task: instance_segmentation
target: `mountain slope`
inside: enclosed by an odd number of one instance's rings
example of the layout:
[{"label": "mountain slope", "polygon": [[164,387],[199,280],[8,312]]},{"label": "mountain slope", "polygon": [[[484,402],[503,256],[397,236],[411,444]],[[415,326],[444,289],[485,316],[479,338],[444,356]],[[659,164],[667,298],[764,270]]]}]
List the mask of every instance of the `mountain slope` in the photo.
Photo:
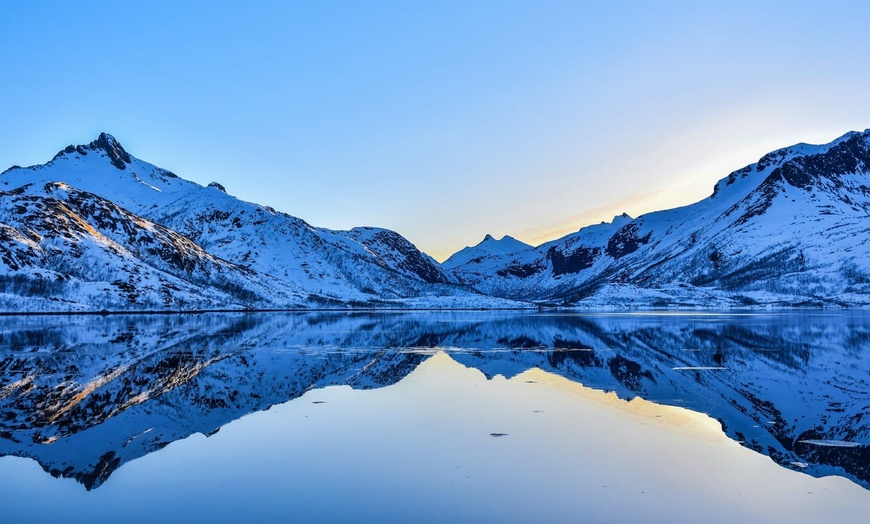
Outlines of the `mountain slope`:
[{"label": "mountain slope", "polygon": [[[6,288],[7,294],[3,310],[21,310],[14,297],[31,295],[26,310],[178,309],[322,307],[369,306],[402,306],[402,299],[414,299],[417,306],[505,305],[505,301],[483,297],[469,289],[451,283],[438,265],[396,232],[370,228],[336,231],[313,227],[301,219],[232,197],[216,182],[205,188],[130,155],[113,137],[104,133],[91,144],[67,147],[46,164],[27,168],[13,167],[0,175],[0,190],[11,194],[22,190],[29,199],[48,199],[50,195],[37,192],[38,188],[61,187],[75,195],[86,194],[101,208],[113,207],[114,216],[79,212],[76,219],[103,234],[105,228],[123,228],[131,242],[160,225],[160,234],[173,236],[172,245],[161,251],[165,258],[208,260],[209,267],[190,265],[167,272],[164,261],[146,257],[150,254],[126,243],[114,258],[87,257],[79,271],[70,273],[40,252],[27,230],[43,236],[49,232],[33,221],[50,221],[58,208],[53,199],[43,202],[40,213],[28,213],[19,218],[5,216],[0,225],[2,260],[0,271],[16,282]],[[76,280],[76,298],[38,290],[39,285],[23,285],[37,274],[49,274],[53,280]],[[82,232],[70,233],[65,244],[52,247],[60,258],[86,248],[79,241],[95,245],[103,241]],[[105,282],[127,282],[139,299],[126,303],[105,290]],[[221,286],[210,280],[214,274],[225,275],[234,293],[220,292]],[[112,266],[111,280],[96,271],[84,271],[85,266]],[[123,226],[110,224],[114,219],[125,221]],[[140,276],[147,266],[148,279]],[[136,286],[150,286],[140,292]]]},{"label": "mountain slope", "polygon": [[499,240],[495,240],[491,235],[487,234],[483,240],[475,246],[471,246],[464,248],[453,255],[442,263],[442,267],[447,270],[469,263],[470,261],[492,257],[499,257],[512,255],[532,248],[533,247],[509,236],[505,236]]},{"label": "mountain slope", "polygon": [[870,305],[870,130],[860,133],[850,133],[822,147],[800,144],[774,152],[719,181],[710,197],[692,205],[644,215],[632,220],[625,216],[615,218],[612,223],[587,227],[563,238],[517,254],[463,264],[448,270],[457,280],[492,295],[590,307],[630,305],[724,307],[764,304],[785,305]]},{"label": "mountain slope", "polygon": [[[49,310],[128,309],[183,309],[192,303],[201,308],[241,308],[264,302],[267,295],[277,302],[302,304],[302,299],[280,282],[211,255],[185,237],[169,229],[137,216],[96,195],[75,189],[60,181],[37,188],[29,184],[8,192],[0,192],[0,217],[2,240],[0,244],[0,280],[2,284],[0,302],[6,310],[44,311]],[[22,296],[32,295],[31,303],[21,307]]]}]

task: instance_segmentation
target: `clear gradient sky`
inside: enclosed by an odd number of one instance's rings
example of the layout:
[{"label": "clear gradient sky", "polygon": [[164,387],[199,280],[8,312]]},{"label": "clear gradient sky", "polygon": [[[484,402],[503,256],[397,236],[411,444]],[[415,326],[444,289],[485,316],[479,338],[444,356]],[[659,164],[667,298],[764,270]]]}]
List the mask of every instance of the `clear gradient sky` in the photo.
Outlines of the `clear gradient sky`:
[{"label": "clear gradient sky", "polygon": [[439,260],[491,232],[537,244],[625,211],[632,215],[692,202],[709,195],[715,181],[773,149],[799,142],[824,143],[850,130],[870,128],[870,2],[652,2],[513,1],[175,2],[6,2],[0,24],[0,167],[43,163],[66,144],[90,142],[101,130],[113,133],[132,154],[202,184],[218,180],[234,196],[275,207],[320,226],[340,229],[366,224],[394,229]]}]

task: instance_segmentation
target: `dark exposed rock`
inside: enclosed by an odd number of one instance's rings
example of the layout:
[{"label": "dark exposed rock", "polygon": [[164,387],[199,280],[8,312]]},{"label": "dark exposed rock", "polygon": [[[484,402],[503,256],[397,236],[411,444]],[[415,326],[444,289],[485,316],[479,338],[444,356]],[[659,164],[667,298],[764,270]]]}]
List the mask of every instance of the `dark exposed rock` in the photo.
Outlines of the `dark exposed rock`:
[{"label": "dark exposed rock", "polygon": [[537,340],[524,336],[511,338],[500,338],[497,342],[507,347],[516,349],[520,348],[525,349],[545,347],[545,344]]},{"label": "dark exposed rock", "polygon": [[131,157],[121,145],[113,136],[103,132],[99,136],[95,141],[91,142],[88,146],[91,150],[96,150],[100,149],[106,152],[112,164],[119,169],[124,170],[127,164],[131,163]]},{"label": "dark exposed rock", "polygon": [[[26,267],[40,267],[53,276],[42,278],[38,273],[0,278],[0,289],[23,296],[58,299],[71,277],[84,281],[110,281],[114,296],[124,297],[128,304],[139,304],[142,293],[140,274],[155,271],[160,275],[177,277],[188,283],[221,290],[243,303],[250,301],[257,295],[243,283],[256,274],[252,270],[218,259],[187,238],[163,226],[149,222],[96,195],[75,189],[63,183],[47,183],[43,188],[44,194],[28,192],[26,187],[0,193],[0,204],[14,213],[13,226],[0,225],[0,260],[15,272]],[[162,305],[167,308],[173,302],[172,295],[180,288],[159,279],[164,294]],[[93,262],[77,263],[83,256]]]},{"label": "dark exposed rock", "polygon": [[[841,175],[851,174],[870,166],[870,147],[868,147],[866,135],[856,133],[821,153],[795,157],[784,162],[770,173],[747,200],[747,211],[737,220],[736,225],[740,225],[757,216],[763,215],[771,206],[775,197],[783,190],[785,184],[807,191],[817,186],[823,185],[834,190],[842,188]],[[759,165],[769,156],[774,154],[780,159],[786,155],[777,151],[763,158]]]},{"label": "dark exposed rock", "polygon": [[624,226],[611,237],[608,241],[605,251],[608,255],[617,260],[636,251],[642,245],[649,243],[652,236],[652,231],[643,236],[639,236],[638,231],[639,227],[638,224],[633,222]]},{"label": "dark exposed rock", "polygon": [[561,252],[554,246],[549,249],[547,253],[547,258],[551,261],[553,269],[553,274],[557,276],[565,274],[577,273],[592,266],[600,254],[601,249],[597,247],[590,248],[586,247],[580,247],[565,253]]},{"label": "dark exposed rock", "polygon": [[641,379],[647,379],[655,384],[655,379],[650,371],[642,369],[641,365],[618,354],[617,356],[610,359],[607,363],[613,377],[629,389],[635,392],[641,391],[642,387]]},{"label": "dark exposed rock", "polygon": [[[420,252],[413,244],[399,234],[392,231],[383,230],[374,234],[372,239],[377,243],[400,255],[396,263],[399,268],[416,274],[426,283],[448,283],[449,280],[440,268],[427,257]],[[376,249],[375,252],[384,251],[381,249]]]},{"label": "dark exposed rock", "polygon": [[788,148],[784,148],[764,155],[757,163],[756,169],[760,172],[768,168],[769,166],[781,164],[782,160],[792,151]]},{"label": "dark exposed rock", "polygon": [[73,154],[78,154],[85,157],[89,151],[100,151],[105,152],[113,166],[121,170],[127,169],[125,167],[133,161],[129,154],[113,136],[104,132],[99,135],[97,139],[91,142],[87,145],[69,145],[54,156],[53,161],[63,156]]},{"label": "dark exposed rock", "polygon": [[556,337],[553,342],[553,351],[549,356],[549,362],[556,367],[560,367],[569,361],[582,368],[595,367],[599,367],[603,366],[602,360],[598,358],[593,348],[581,342],[563,339]]},{"label": "dark exposed rock", "polygon": [[715,269],[719,270],[721,266],[724,259],[724,255],[719,251],[714,249],[712,253],[708,257],[713,264]]},{"label": "dark exposed rock", "polygon": [[837,188],[841,187],[840,175],[855,173],[870,166],[870,148],[864,135],[855,133],[849,138],[840,142],[821,154],[811,155],[794,158],[783,164],[781,177],[792,186],[803,189],[807,189],[814,184],[824,180]]},{"label": "dark exposed rock", "polygon": [[502,277],[511,276],[522,278],[527,278],[542,271],[547,268],[542,264],[530,264],[527,263],[523,264],[517,264],[498,270],[497,274]]}]

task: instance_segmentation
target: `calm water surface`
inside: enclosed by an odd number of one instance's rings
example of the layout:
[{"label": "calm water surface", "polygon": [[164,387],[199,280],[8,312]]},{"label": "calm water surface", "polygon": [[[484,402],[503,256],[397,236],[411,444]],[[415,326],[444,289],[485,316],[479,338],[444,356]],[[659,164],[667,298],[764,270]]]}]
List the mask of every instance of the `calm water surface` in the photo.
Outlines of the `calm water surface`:
[{"label": "calm water surface", "polygon": [[870,314],[850,312],[824,313],[608,315],[484,312],[402,313],[223,314],[86,317],[0,317],[0,513],[7,522],[209,521],[270,520],[309,522],[496,522],[734,522],[865,522],[870,510]]}]

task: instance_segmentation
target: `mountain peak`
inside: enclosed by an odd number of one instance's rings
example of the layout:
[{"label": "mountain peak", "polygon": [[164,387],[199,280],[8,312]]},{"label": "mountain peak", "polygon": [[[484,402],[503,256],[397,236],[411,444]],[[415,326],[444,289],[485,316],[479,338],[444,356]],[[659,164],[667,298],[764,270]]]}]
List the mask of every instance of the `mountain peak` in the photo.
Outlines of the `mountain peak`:
[{"label": "mountain peak", "polygon": [[104,152],[108,157],[113,166],[121,170],[126,169],[126,165],[132,163],[132,158],[114,136],[105,132],[101,132],[99,136],[87,145],[69,145],[54,156],[53,161],[68,154],[78,153],[80,155],[86,155],[92,151],[97,151]]},{"label": "mountain peak", "polygon": [[623,212],[622,214],[616,215],[612,218],[610,222],[604,221],[601,222],[601,225],[606,225],[610,224],[615,225],[620,225],[629,222],[635,219],[628,214],[629,213]]},{"label": "mountain peak", "polygon": [[226,193],[226,191],[225,187],[221,184],[217,182],[211,182],[207,187],[216,189],[224,193]]},{"label": "mountain peak", "polygon": [[112,135],[105,132],[101,132],[97,139],[90,144],[91,146],[98,145],[102,147],[121,147],[119,143],[116,138]]},{"label": "mountain peak", "polygon": [[483,244],[489,242],[497,243],[501,244],[502,243],[507,244],[522,243],[509,235],[503,235],[501,239],[497,239],[490,234],[486,234],[484,238],[478,245]]},{"label": "mountain peak", "polygon": [[505,256],[520,252],[533,247],[508,235],[504,235],[501,239],[497,240],[490,234],[487,234],[481,242],[474,246],[468,246],[455,253],[441,264],[443,268],[448,269],[459,266],[479,258],[497,255],[500,256]]},{"label": "mountain peak", "polygon": [[131,163],[131,157],[117,140],[110,134],[102,132],[99,137],[88,145],[89,148],[95,150],[101,150],[105,151],[114,166],[122,170],[126,168],[126,164]]}]

